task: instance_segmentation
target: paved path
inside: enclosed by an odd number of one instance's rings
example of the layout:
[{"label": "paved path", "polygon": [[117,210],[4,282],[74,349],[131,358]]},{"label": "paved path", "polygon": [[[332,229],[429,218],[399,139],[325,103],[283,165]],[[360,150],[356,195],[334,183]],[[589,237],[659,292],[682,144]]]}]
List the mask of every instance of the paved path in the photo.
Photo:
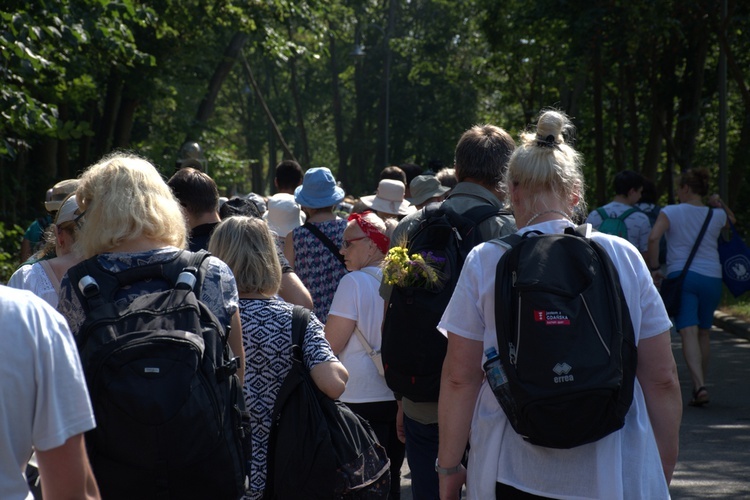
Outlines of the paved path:
[{"label": "paved path", "polygon": [[[686,403],[690,400],[691,382],[682,356],[680,335],[673,334],[672,341],[674,355],[677,362],[685,405],[680,435],[681,445],[679,460],[670,489],[673,499],[738,498],[750,499],[750,342],[748,333],[735,331],[737,327],[734,323],[726,327],[732,334],[716,328],[712,335],[712,353],[707,381],[712,403],[702,408],[689,407]],[[406,460],[402,469],[402,500],[412,500],[410,488],[410,474]]]},{"label": "paved path", "polygon": [[[707,385],[712,400],[707,406],[700,408],[685,406],[680,435],[681,442],[679,459],[674,478],[670,488],[673,499],[736,498],[750,498],[750,340],[716,329],[712,332],[711,353]],[[684,403],[690,400],[691,381],[682,356],[680,336],[676,334],[672,337],[673,349],[678,366]]]}]

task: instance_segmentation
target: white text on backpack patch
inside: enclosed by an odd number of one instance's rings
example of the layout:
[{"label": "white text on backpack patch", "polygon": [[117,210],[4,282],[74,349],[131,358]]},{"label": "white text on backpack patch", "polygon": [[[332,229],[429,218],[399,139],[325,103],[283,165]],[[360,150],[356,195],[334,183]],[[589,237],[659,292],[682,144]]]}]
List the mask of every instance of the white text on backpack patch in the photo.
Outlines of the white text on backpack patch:
[{"label": "white text on backpack patch", "polygon": [[534,320],[538,322],[545,322],[546,326],[563,325],[570,325],[570,321],[569,317],[560,311],[552,311],[534,310]]}]

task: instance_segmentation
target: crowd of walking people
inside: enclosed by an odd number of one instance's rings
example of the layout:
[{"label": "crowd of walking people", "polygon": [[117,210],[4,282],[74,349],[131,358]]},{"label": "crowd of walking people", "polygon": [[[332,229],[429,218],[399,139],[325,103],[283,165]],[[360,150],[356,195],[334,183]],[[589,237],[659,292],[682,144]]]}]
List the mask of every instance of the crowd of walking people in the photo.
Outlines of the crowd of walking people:
[{"label": "crowd of walking people", "polygon": [[[28,461],[34,451],[45,498],[125,498],[140,484],[127,474],[116,479],[117,461],[85,444],[94,428],[113,425],[96,412],[104,389],[91,387],[94,370],[80,360],[92,358],[90,281],[71,279],[87,262],[120,279],[121,288],[109,298],[119,308],[145,295],[176,287],[168,276],[131,278],[139,268],[166,268],[186,252],[211,252],[194,271],[203,327],[210,320],[219,325],[231,353],[227,358],[228,374],[240,381],[250,436],[245,436],[247,481],[240,495],[228,493],[223,498],[269,498],[267,450],[273,426],[274,402],[292,365],[292,317],[295,304],[312,310],[300,351],[313,382],[326,397],[342,401],[368,422],[390,459],[390,499],[400,499],[400,470],[406,458],[410,469],[413,499],[489,498],[669,498],[669,484],[677,461],[682,398],[669,336],[675,325],[693,384],[689,405],[708,405],[709,328],[721,294],[721,270],[715,241],[735,215],[717,195],[709,196],[709,170],[697,168],[682,173],[677,184],[679,204],[661,208],[654,202],[638,208],[647,179],[629,170],[615,176],[613,202],[588,213],[581,155],[572,145],[574,128],[564,112],[545,110],[516,142],[502,127],[480,124],[469,129],[457,141],[454,166],[436,172],[422,170],[417,165],[387,166],[370,195],[348,196],[329,168],[315,167],[305,171],[295,161],[285,160],[276,167],[275,195],[262,199],[258,195],[221,199],[215,181],[203,171],[204,164],[179,162],[174,175],[166,182],[151,161],[133,154],[114,152],[87,168],[79,178],[55,186],[46,244],[23,256],[28,257],[7,284],[20,292],[0,285],[0,313],[6,325],[0,354],[0,498],[33,498],[26,473]],[[508,291],[496,282],[496,269],[507,249],[497,239],[512,234],[571,234],[584,219],[598,229],[587,237],[603,249],[618,277],[638,354],[632,400],[621,426],[600,439],[570,448],[541,447],[515,431],[515,423],[497,400],[486,369],[489,349],[501,349],[496,336],[498,301],[512,301]],[[438,266],[435,279],[447,280],[454,273],[454,290],[438,324],[428,326],[435,338],[416,342],[415,352],[400,353],[416,360],[421,342],[432,342],[442,348],[441,371],[427,374],[439,385],[439,396],[393,386],[395,362],[383,355],[384,325],[395,290],[424,286],[384,272],[386,263],[401,248],[407,248],[433,219],[436,208],[469,220],[483,209],[491,215],[471,224],[478,245],[462,256],[457,270]],[[661,302],[658,288],[664,278],[680,275],[688,262],[680,313],[672,319]],[[183,354],[158,354],[169,358],[169,365],[137,359],[127,367],[156,385],[162,373],[191,362]],[[139,498],[169,498],[171,480],[149,470],[161,490],[139,492]],[[707,214],[714,214],[693,258],[688,259]],[[174,342],[212,349],[188,332]],[[120,429],[107,429],[96,436],[114,441]],[[442,262],[440,256],[419,257],[425,266]],[[406,338],[411,332],[397,324],[389,329]],[[107,389],[115,392],[133,389],[117,386],[118,374]],[[606,234],[619,223],[621,234]],[[107,408],[111,412],[126,412],[127,408]],[[119,335],[111,326],[111,341]]]}]

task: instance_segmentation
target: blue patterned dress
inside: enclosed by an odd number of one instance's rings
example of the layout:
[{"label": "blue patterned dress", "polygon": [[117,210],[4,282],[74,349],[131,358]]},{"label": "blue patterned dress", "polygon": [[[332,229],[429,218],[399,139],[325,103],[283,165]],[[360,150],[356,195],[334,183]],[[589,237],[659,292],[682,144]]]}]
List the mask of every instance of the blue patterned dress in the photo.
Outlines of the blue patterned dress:
[{"label": "blue patterned dress", "polygon": [[[321,322],[325,324],[332,301],[340,280],[347,272],[345,267],[324,243],[320,241],[317,237],[304,227],[298,227],[293,230],[293,245],[295,257],[294,270],[311,294],[314,306],[314,312]],[[333,220],[321,222],[311,222],[321,230],[339,249],[343,243],[343,234],[348,222],[340,217]]]},{"label": "blue patterned dress", "polygon": [[[244,348],[246,357],[244,391],[246,405],[251,417],[252,452],[250,479],[250,488],[245,499],[262,499],[267,477],[267,452],[273,407],[282,383],[292,366],[291,355],[291,329],[293,305],[276,299],[240,299],[240,312]],[[324,336],[323,324],[311,313],[303,344],[303,361],[308,370],[320,363],[337,360]]]}]

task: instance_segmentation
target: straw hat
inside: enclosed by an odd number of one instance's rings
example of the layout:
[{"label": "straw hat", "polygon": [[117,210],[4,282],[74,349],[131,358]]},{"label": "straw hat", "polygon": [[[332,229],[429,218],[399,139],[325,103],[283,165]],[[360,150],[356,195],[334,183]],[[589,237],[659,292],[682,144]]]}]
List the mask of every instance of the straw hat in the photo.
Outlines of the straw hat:
[{"label": "straw hat", "polygon": [[451,189],[445,186],[442,186],[439,180],[434,175],[419,175],[412,180],[410,184],[410,192],[412,196],[407,200],[416,205],[420,205],[430,198],[441,196]]},{"label": "straw hat", "polygon": [[263,214],[263,218],[267,220],[269,228],[273,231],[280,237],[285,237],[294,229],[304,224],[306,217],[302,211],[300,206],[295,200],[293,195],[285,193],[278,193],[269,198],[267,204],[267,211]]},{"label": "straw hat", "polygon": [[405,193],[405,186],[403,182],[389,179],[384,179],[379,182],[376,194],[370,205],[371,210],[391,214],[406,215],[415,211],[415,207],[404,199]]}]

